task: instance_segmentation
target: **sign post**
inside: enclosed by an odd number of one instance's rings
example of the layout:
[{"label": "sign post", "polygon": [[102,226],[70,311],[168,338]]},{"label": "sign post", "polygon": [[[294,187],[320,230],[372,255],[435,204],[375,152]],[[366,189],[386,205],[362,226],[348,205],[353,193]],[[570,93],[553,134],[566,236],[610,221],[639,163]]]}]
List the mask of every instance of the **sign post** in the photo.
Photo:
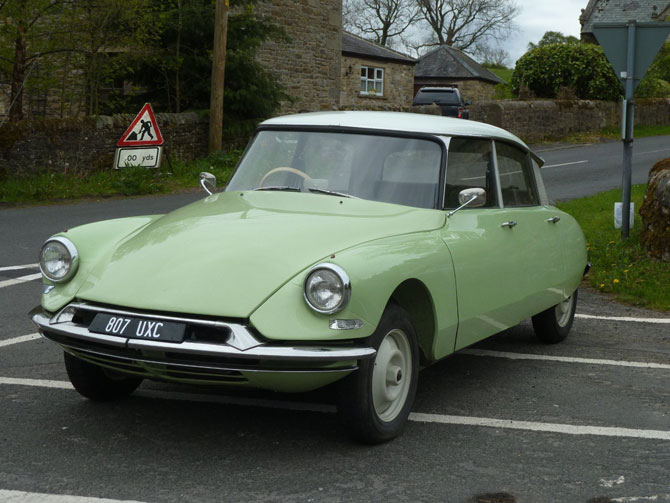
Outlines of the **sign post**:
[{"label": "sign post", "polygon": [[637,23],[634,19],[624,23],[598,23],[593,25],[593,33],[618,77],[624,86],[625,96],[622,106],[622,129],[623,151],[622,182],[622,239],[628,239],[630,228],[630,209],[634,122],[634,92],[658,52],[670,33],[670,23]]},{"label": "sign post", "polygon": [[134,119],[117,144],[114,166],[115,169],[131,166],[139,166],[149,168],[157,168],[160,164],[162,157],[162,146],[164,141],[150,104],[146,103]]}]

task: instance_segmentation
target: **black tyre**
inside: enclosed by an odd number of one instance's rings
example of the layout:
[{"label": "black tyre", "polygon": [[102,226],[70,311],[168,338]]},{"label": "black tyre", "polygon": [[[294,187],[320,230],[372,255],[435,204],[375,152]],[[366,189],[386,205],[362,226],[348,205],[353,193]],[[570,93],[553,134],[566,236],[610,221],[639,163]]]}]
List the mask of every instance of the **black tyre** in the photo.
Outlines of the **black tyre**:
[{"label": "black tyre", "polygon": [[552,344],[563,341],[567,336],[572,326],[576,309],[578,294],[577,289],[573,294],[564,301],[532,317],[532,322],[535,333],[539,340],[545,343]]},{"label": "black tyre", "polygon": [[398,305],[390,303],[387,307],[377,328],[369,341],[377,350],[376,358],[360,361],[359,369],[341,381],[338,398],[338,412],[341,421],[352,437],[365,443],[374,444],[391,440],[402,432],[412,407],[417,387],[419,363],[419,351],[415,331],[406,312]]},{"label": "black tyre", "polygon": [[66,371],[73,386],[81,395],[94,401],[109,401],[125,397],[131,394],[142,382],[143,378],[130,377],[111,371],[77,358],[66,352],[65,351],[64,356]]}]

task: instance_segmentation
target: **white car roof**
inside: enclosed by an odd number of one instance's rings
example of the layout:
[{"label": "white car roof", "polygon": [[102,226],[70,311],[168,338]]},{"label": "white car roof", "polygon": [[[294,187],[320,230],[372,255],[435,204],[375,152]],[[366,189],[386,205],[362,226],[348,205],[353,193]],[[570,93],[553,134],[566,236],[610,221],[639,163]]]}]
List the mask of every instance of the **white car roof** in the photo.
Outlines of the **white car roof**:
[{"label": "white car roof", "polygon": [[511,141],[530,150],[524,142],[514,135],[503,129],[484,123],[468,120],[433,115],[412,113],[365,111],[337,111],[333,112],[318,112],[288,115],[274,118],[262,122],[261,126],[303,126],[326,127],[346,127],[401,132],[424,133],[449,136],[465,136],[495,138]]}]

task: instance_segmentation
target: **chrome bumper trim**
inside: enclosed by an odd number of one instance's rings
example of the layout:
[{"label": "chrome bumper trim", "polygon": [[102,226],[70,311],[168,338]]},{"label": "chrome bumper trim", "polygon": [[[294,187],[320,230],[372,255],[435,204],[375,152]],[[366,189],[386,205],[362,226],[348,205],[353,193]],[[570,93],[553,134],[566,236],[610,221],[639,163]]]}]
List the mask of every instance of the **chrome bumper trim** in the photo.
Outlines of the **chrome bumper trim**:
[{"label": "chrome bumper trim", "polygon": [[[42,334],[48,339],[50,333],[105,345],[116,348],[125,348],[141,350],[150,350],[187,355],[199,355],[246,360],[270,360],[280,362],[313,363],[342,362],[368,359],[375,356],[376,350],[370,346],[356,345],[341,346],[333,345],[292,346],[265,343],[256,339],[243,325],[205,320],[182,318],[100,308],[84,304],[70,304],[51,318],[39,307],[30,312],[30,316]],[[212,326],[229,329],[231,333],[230,340],[225,344],[186,341],[181,343],[158,342],[92,333],[84,326],[69,321],[57,323],[51,321],[58,319],[59,313],[69,308],[83,309],[91,311],[139,316]]]}]

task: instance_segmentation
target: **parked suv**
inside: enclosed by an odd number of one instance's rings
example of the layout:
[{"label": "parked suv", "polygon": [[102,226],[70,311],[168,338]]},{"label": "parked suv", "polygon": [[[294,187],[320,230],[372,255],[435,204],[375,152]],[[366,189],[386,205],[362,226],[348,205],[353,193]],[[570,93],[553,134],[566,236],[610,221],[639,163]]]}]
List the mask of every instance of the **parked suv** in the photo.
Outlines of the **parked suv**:
[{"label": "parked suv", "polygon": [[471,101],[464,101],[463,97],[458,89],[453,87],[424,87],[419,90],[414,99],[412,106],[437,104],[441,110],[441,115],[466,119],[469,119],[469,112],[466,107],[471,104]]}]

